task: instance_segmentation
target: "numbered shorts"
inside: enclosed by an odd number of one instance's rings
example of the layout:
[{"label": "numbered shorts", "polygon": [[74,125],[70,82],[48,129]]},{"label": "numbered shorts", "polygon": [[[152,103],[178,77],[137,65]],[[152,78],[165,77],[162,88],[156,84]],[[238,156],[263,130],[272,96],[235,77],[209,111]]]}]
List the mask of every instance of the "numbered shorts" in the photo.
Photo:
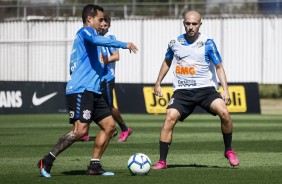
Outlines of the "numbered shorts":
[{"label": "numbered shorts", "polygon": [[105,80],[101,83],[101,87],[102,95],[104,99],[110,108],[114,107],[113,106],[113,90],[115,86],[115,79],[109,81]]},{"label": "numbered shorts", "polygon": [[222,98],[220,94],[216,91],[214,87],[207,87],[203,88],[198,88],[189,90],[185,90],[181,89],[182,90],[176,90],[173,94],[168,105],[167,109],[172,108],[177,109],[179,112],[181,116],[179,120],[180,121],[182,121],[191,114],[194,110],[196,106],[200,106],[201,107],[208,112],[213,115],[217,115],[215,113],[210,110],[210,106],[213,101],[218,98]]},{"label": "numbered shorts", "polygon": [[103,119],[111,115],[111,113],[110,109],[107,104],[104,100],[101,94],[93,93],[95,92],[86,91],[83,93],[71,94],[67,95],[67,102],[69,110],[69,115],[70,123],[72,123],[76,120],[80,120],[83,123],[91,123],[93,120],[96,124],[97,123]]}]

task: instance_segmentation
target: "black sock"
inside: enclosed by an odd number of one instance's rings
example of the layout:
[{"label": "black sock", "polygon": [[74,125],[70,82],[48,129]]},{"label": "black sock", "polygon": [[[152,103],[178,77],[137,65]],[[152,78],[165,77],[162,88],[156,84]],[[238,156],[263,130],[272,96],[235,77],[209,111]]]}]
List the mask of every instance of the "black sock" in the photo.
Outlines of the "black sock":
[{"label": "black sock", "polygon": [[45,156],[43,160],[44,160],[45,163],[52,165],[55,159],[56,159],[53,155],[49,153],[49,154]]},{"label": "black sock", "polygon": [[100,160],[91,160],[90,163],[90,165],[99,165],[100,164]]},{"label": "black sock", "polygon": [[120,127],[121,128],[122,132],[126,132],[128,129],[125,123],[123,121],[122,123],[118,123],[118,124]]},{"label": "black sock", "polygon": [[160,160],[162,161],[166,161],[167,156],[169,148],[171,143],[168,143],[160,141],[159,143],[160,145]]},{"label": "black sock", "polygon": [[228,134],[222,133],[223,135],[224,144],[225,148],[225,151],[229,151],[232,150],[231,144],[232,142],[232,133],[226,133]]}]

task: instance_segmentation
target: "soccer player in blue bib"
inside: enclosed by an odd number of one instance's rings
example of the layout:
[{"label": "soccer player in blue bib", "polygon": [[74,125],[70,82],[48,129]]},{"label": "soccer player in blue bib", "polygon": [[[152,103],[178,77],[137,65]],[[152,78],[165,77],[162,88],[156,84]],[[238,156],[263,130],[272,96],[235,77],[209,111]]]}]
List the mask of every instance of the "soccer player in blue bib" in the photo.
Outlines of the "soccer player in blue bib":
[{"label": "soccer player in blue bib", "polygon": [[[122,142],[126,141],[129,136],[130,136],[132,132],[131,128],[128,128],[125,123],[118,109],[116,109],[113,105],[113,90],[115,86],[115,69],[116,63],[119,59],[119,52],[118,48],[110,47],[102,47],[102,54],[103,56],[104,54],[106,67],[105,66],[104,74],[102,78],[102,82],[101,86],[102,90],[102,94],[107,103],[112,110],[112,115],[114,119],[118,124],[121,130],[121,133],[118,142]],[[116,38],[112,33],[108,31],[111,25],[111,19],[110,17],[106,15],[101,25],[101,27],[100,34],[113,40],[116,40]]]},{"label": "soccer player in blue bib", "polygon": [[[228,160],[231,166],[239,166],[239,160],[236,155],[231,146],[232,140],[232,132],[233,128],[231,118],[227,108],[226,104],[230,103],[230,99],[228,89],[226,75],[223,67],[221,58],[217,50],[216,45],[212,39],[200,33],[199,29],[202,23],[200,14],[195,11],[189,11],[184,14],[184,19],[183,24],[185,28],[186,34],[183,34],[173,39],[169,42],[167,52],[159,73],[154,90],[155,95],[160,97],[163,96],[161,89],[161,82],[171,67],[173,71],[173,84],[174,92],[168,105],[165,120],[161,130],[160,139],[160,157],[158,163],[152,168],[156,170],[167,168],[167,155],[172,139],[173,129],[178,121],[182,121],[192,113],[196,106],[200,106],[212,115],[219,115],[221,122],[221,127],[225,148],[224,155]],[[221,95],[216,91],[218,88],[218,84],[216,74],[221,84],[223,91]]]},{"label": "soccer player in blue bib", "polygon": [[82,15],[83,26],[77,33],[74,41],[70,59],[70,75],[71,79],[68,82],[66,88],[66,94],[69,111],[69,119],[71,124],[73,125],[71,130],[60,138],[55,146],[43,159],[39,160],[38,165],[41,175],[45,177],[51,177],[50,171],[54,161],[58,155],[82,137],[87,134],[91,122],[93,121],[100,127],[100,131],[96,137],[94,145],[92,158],[86,172],[89,175],[114,175],[114,173],[105,171],[101,165],[100,160],[107,146],[115,128],[115,123],[113,118],[111,115],[111,111],[107,104],[102,97],[100,87],[101,79],[104,69],[104,63],[100,46],[128,49],[136,53],[138,49],[133,43],[127,43],[107,38],[99,35],[98,32],[101,26],[104,16],[102,7],[92,4],[88,4],[83,8]]},{"label": "soccer player in blue bib", "polygon": [[[126,141],[129,136],[130,136],[132,132],[131,128],[128,128],[125,123],[118,109],[116,109],[113,105],[113,91],[115,87],[115,70],[116,62],[119,61],[119,52],[118,48],[112,47],[107,47],[101,46],[101,51],[103,58],[105,66],[104,72],[101,81],[101,85],[102,95],[108,105],[112,111],[112,115],[114,119],[118,124],[121,129],[121,133],[118,142],[122,142]],[[105,14],[104,19],[101,23],[101,29],[99,30],[99,34],[116,41],[116,37],[110,31],[109,33],[109,29],[111,25],[111,18]],[[79,140],[81,141],[89,141],[90,139],[90,135],[88,134],[86,135]],[[116,128],[112,136],[112,137],[117,136],[118,132]]]}]

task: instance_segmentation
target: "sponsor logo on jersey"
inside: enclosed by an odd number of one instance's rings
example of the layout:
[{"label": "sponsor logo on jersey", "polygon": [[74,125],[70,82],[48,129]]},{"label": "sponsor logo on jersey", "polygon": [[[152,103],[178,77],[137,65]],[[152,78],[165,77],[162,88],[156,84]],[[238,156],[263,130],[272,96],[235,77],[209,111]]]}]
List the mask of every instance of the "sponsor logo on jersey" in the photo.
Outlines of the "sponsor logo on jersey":
[{"label": "sponsor logo on jersey", "polygon": [[172,44],[172,45],[176,43],[176,40],[172,40],[171,39],[170,44]]},{"label": "sponsor logo on jersey", "polygon": [[87,29],[84,29],[84,32],[89,36],[91,36],[91,32],[90,34]]},{"label": "sponsor logo on jersey", "polygon": [[176,74],[179,75],[195,75],[196,73],[196,71],[194,67],[192,66],[190,67],[176,66],[175,71]]},{"label": "sponsor logo on jersey", "polygon": [[196,86],[196,80],[190,79],[192,80],[178,80],[178,85],[176,86],[180,87],[183,87]]},{"label": "sponsor logo on jersey", "polygon": [[17,90],[19,91],[0,91],[0,108],[19,108],[21,107],[23,103],[22,99],[22,95],[21,91]]},{"label": "sponsor logo on jersey", "polygon": [[196,42],[198,43],[196,44],[199,49],[201,47],[204,46],[204,42],[202,41],[198,41],[200,42]]},{"label": "sponsor logo on jersey", "polygon": [[182,44],[182,45],[186,43],[186,40],[183,38],[181,38],[177,41],[181,42],[179,43]]},{"label": "sponsor logo on jersey", "polygon": [[78,63],[76,59],[71,61],[70,62],[70,69],[71,73],[76,69],[77,65],[77,63]]},{"label": "sponsor logo on jersey", "polygon": [[178,64],[183,62],[181,61],[186,58],[189,58],[191,56],[189,55],[185,55],[187,56],[179,57],[178,58],[177,64],[178,62]]},{"label": "sponsor logo on jersey", "polygon": [[57,92],[52,93],[38,98],[36,94],[36,91],[33,95],[32,100],[32,102],[34,106],[38,106],[42,104],[50,99],[56,95],[57,95]]},{"label": "sponsor logo on jersey", "polygon": [[70,92],[73,91],[73,86],[67,86],[66,88],[66,92]]}]

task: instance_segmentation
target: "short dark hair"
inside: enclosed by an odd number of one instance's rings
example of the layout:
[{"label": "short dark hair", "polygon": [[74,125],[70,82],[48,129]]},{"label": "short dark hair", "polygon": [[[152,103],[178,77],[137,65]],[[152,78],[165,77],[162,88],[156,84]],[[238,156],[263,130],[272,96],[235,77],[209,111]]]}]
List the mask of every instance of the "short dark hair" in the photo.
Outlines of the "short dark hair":
[{"label": "short dark hair", "polygon": [[82,15],[82,19],[83,23],[85,23],[88,16],[94,17],[99,13],[97,12],[98,10],[104,12],[104,9],[100,6],[92,4],[88,4],[83,8]]},{"label": "short dark hair", "polygon": [[104,21],[109,24],[110,27],[111,21],[111,17],[107,15],[104,15]]}]

